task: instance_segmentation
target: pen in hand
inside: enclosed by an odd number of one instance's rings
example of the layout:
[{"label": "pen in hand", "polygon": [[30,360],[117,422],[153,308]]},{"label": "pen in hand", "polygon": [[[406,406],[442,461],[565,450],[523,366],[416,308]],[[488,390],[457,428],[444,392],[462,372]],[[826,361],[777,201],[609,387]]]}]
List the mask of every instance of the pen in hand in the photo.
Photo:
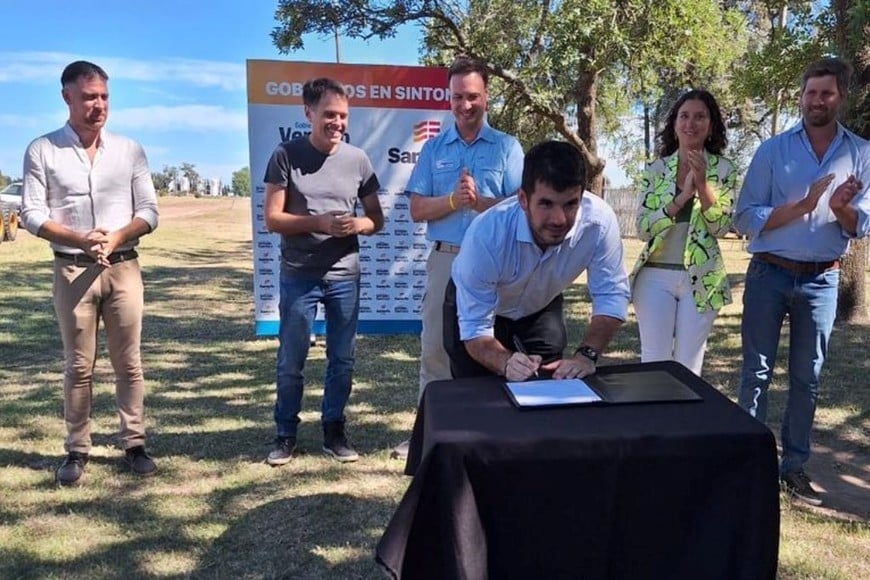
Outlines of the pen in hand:
[{"label": "pen in hand", "polygon": [[[516,351],[528,357],[528,354],[521,341],[517,335],[513,335],[513,341]],[[539,374],[536,368],[533,372],[533,378],[539,378]]]}]

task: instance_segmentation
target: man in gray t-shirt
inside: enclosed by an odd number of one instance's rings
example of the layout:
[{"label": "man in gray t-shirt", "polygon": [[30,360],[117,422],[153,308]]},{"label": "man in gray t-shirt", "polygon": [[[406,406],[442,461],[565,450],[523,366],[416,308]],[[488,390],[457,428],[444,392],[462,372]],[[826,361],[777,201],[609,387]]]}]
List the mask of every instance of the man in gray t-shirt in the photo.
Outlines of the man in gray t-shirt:
[{"label": "man in gray t-shirt", "polygon": [[[303,392],[303,370],[309,347],[309,338],[317,305],[322,302],[326,315],[327,365],[321,413],[324,436],[323,451],[342,462],[357,461],[358,455],[348,443],[344,428],[344,409],[350,394],[353,374],[355,337],[359,310],[359,252],[358,235],[372,235],[382,228],[384,219],[377,195],[379,184],[370,161],[364,151],[341,140],[347,127],[348,100],[342,85],[331,79],[322,78],[306,82],[302,89],[305,114],[311,124],[310,136],[279,144],[271,158],[266,171],[265,221],[268,230],[281,234],[280,326],[276,373],[277,394],[274,415],[276,426],[276,445],[266,461],[272,465],[283,465],[291,460],[295,445]],[[355,216],[358,201],[365,215]]]}]

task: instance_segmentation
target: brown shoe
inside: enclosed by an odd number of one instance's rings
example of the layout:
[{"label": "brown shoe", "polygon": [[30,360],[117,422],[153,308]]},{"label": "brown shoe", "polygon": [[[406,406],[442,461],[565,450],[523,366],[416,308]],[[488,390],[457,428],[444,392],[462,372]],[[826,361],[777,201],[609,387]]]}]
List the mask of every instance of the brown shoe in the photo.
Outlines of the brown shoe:
[{"label": "brown shoe", "polygon": [[125,462],[134,474],[145,477],[151,476],[155,474],[157,470],[155,463],[145,451],[145,447],[141,445],[130,448],[125,451]]},{"label": "brown shoe", "polygon": [[79,452],[71,451],[56,472],[56,482],[62,486],[67,486],[80,485],[84,474],[84,470],[88,460],[88,454]]}]

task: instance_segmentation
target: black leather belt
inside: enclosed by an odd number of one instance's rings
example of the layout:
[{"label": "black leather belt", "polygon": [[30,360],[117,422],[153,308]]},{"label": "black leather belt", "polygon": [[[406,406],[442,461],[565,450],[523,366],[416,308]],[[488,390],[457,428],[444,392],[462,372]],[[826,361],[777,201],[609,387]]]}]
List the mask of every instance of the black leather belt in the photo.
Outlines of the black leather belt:
[{"label": "black leather belt", "polygon": [[[70,261],[77,266],[88,266],[96,263],[95,259],[88,255],[83,253],[77,254],[64,253],[55,251],[54,256],[59,259]],[[138,258],[138,253],[134,250],[128,250],[111,253],[108,257],[109,264],[116,264],[121,262],[133,260]]]},{"label": "black leather belt", "polygon": [[437,241],[434,246],[434,248],[436,251],[454,254],[458,254],[460,250],[460,246],[451,244],[445,242]]},{"label": "black leather belt", "polygon": [[762,252],[753,255],[763,261],[795,273],[808,274],[812,274],[824,272],[833,269],[837,269],[841,266],[838,259],[828,261],[818,262],[805,262],[792,260],[766,252]]}]

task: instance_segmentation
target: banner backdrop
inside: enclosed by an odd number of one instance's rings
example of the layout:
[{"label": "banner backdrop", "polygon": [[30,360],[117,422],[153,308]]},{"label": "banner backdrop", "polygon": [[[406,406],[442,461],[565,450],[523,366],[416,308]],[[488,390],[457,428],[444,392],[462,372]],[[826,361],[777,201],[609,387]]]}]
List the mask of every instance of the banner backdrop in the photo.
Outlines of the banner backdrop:
[{"label": "banner backdrop", "polygon": [[[345,140],[367,152],[381,184],[379,199],[385,215],[385,229],[373,236],[360,236],[361,283],[359,333],[420,333],[419,309],[425,286],[425,266],[429,248],[425,238],[425,224],[414,224],[410,218],[408,198],[402,194],[424,142],[438,134],[442,125],[452,122],[446,68],[313,63],[249,60],[247,66],[248,122],[252,192],[255,328],[256,335],[277,335],[279,319],[280,236],[266,231],[263,210],[265,188],[263,181],[268,160],[279,142],[309,134],[311,129],[303,110],[302,87],[306,80],[318,77],[332,77],[345,85],[349,98],[350,113]],[[320,335],[325,331],[320,311],[313,330]]]}]

